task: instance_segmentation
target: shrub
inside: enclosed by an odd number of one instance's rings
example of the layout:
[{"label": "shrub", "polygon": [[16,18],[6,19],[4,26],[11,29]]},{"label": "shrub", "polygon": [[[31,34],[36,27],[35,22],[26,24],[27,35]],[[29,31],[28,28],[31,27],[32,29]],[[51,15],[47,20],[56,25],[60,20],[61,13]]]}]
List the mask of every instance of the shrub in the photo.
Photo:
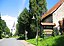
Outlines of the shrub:
[{"label": "shrub", "polygon": [[24,34],[20,34],[18,39],[23,39],[21,40],[25,39],[25,38]]}]

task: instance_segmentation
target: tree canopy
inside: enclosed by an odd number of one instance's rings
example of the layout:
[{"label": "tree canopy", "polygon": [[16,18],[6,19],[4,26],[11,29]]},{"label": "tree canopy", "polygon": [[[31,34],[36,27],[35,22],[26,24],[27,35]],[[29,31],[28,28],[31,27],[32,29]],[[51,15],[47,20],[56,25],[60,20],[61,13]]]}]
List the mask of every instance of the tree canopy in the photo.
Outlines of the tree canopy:
[{"label": "tree canopy", "polygon": [[29,23],[29,22],[28,18],[29,20],[28,10],[25,8],[21,14],[19,15],[18,20],[18,25],[17,23],[18,27],[17,26],[19,33],[19,34],[24,33],[24,32],[26,29]]},{"label": "tree canopy", "polygon": [[[46,8],[47,5],[46,0],[29,0],[29,9],[30,21],[31,22],[30,26],[33,32],[34,30],[36,33],[37,23],[38,25],[38,30],[40,33],[41,25],[40,26],[41,19],[41,15],[43,15],[47,10],[47,6]],[[33,16],[35,17],[35,20],[31,21]],[[34,23],[34,21],[35,21],[35,22]]]},{"label": "tree canopy", "polygon": [[[28,31],[28,37],[32,37],[30,38],[35,37],[36,33],[37,23],[38,25],[38,31],[40,31],[40,24],[41,18],[40,18],[42,14],[44,14],[47,10],[47,6],[46,8],[47,5],[46,0],[29,0],[29,10],[28,10],[25,8],[20,14],[18,18],[18,22],[16,27],[17,29],[18,34],[25,34],[25,30]],[[33,16],[35,16],[35,20],[32,19]]]},{"label": "tree canopy", "polygon": [[2,33],[5,37],[6,34],[9,35],[10,31],[8,27],[7,26],[5,21],[1,19],[1,14],[0,17],[0,38],[2,38]]}]

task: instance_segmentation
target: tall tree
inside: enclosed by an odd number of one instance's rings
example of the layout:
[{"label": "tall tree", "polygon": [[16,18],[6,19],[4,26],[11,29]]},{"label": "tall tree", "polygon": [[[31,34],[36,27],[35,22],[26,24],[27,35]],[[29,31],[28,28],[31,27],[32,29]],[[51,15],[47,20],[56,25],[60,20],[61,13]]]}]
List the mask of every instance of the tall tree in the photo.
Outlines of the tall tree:
[{"label": "tall tree", "polygon": [[27,27],[29,24],[28,18],[29,20],[28,10],[25,8],[21,14],[20,14],[18,18],[18,22],[17,27],[18,25],[17,29],[18,27],[18,33],[21,34],[21,33],[24,34],[25,32],[26,29],[27,31]]},{"label": "tall tree", "polygon": [[29,0],[29,10],[32,15],[38,14],[37,15],[37,16],[40,15],[40,16],[47,11],[47,6],[46,8],[47,5],[46,0]]},{"label": "tall tree", "polygon": [[[40,24],[41,18],[40,20],[41,15],[45,13],[47,10],[46,6],[47,6],[46,0],[29,0],[29,8],[30,18],[30,22],[31,22],[30,26],[32,30],[36,29],[37,25],[34,23],[38,23],[38,29],[40,33],[40,26],[41,28]],[[32,22],[31,20],[33,19],[31,19],[34,15],[36,19],[36,22]]]},{"label": "tall tree", "polygon": [[[25,31],[28,31],[28,34],[27,34],[30,39],[30,37],[34,37],[34,36],[31,30],[30,21],[29,22],[30,18],[29,15],[29,11],[25,8],[21,14],[19,15],[18,19],[18,23],[16,27],[17,28],[17,32],[15,32],[19,34],[17,35],[24,34],[25,34]],[[33,24],[32,26],[34,27]],[[32,20],[31,19],[31,21],[32,21]],[[33,28],[33,30],[34,30],[34,29]]]},{"label": "tall tree", "polygon": [[2,37],[2,29],[1,25],[3,24],[1,22],[2,18],[1,20],[1,14],[0,16],[0,40]]},{"label": "tall tree", "polygon": [[[38,30],[40,30],[40,18],[42,14],[45,13],[47,11],[47,8],[46,8],[46,0],[29,0],[29,11],[25,8],[22,13],[19,15],[19,17],[18,17],[18,24],[17,25],[18,34],[24,34],[26,29],[28,31],[28,37],[32,38],[32,37],[35,37],[36,36],[36,27],[37,27],[36,23],[38,23]],[[35,16],[35,20],[32,20],[32,17]],[[36,22],[36,21],[38,21]],[[36,20],[37,19],[37,20]]]}]

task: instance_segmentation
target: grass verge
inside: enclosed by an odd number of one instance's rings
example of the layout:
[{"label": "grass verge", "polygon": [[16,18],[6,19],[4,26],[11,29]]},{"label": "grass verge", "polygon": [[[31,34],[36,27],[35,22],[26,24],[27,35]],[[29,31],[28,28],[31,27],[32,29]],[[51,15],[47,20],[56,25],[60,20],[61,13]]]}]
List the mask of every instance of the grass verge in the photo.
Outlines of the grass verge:
[{"label": "grass verge", "polygon": [[[38,46],[64,46],[64,35],[59,36],[51,37],[45,39],[41,38],[38,38]],[[30,43],[35,45],[36,46],[36,39],[30,39],[26,41],[29,42],[30,42]]]}]

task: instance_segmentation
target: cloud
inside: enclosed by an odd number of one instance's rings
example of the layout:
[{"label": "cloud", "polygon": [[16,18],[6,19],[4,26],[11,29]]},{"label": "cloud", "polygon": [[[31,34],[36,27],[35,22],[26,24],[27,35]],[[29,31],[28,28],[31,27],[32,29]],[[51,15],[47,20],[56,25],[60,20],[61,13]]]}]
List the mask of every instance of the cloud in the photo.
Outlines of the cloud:
[{"label": "cloud", "polygon": [[6,15],[5,15],[1,17],[3,18],[1,19],[5,20],[6,23],[10,30],[11,30],[12,27],[15,21],[15,25],[17,22],[17,18],[15,17],[10,16]]}]

